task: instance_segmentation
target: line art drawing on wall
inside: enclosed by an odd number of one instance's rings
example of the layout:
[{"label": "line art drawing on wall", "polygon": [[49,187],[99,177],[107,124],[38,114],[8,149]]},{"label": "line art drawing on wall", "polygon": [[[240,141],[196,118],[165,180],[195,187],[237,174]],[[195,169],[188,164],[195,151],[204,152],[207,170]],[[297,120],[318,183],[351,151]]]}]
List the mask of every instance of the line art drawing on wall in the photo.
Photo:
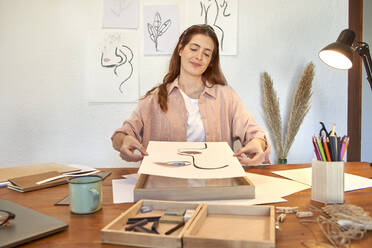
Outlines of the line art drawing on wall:
[{"label": "line art drawing on wall", "polygon": [[131,3],[131,1],[129,0],[113,0],[112,5],[110,9],[113,14],[118,17],[120,17],[122,13],[126,10]]},{"label": "line art drawing on wall", "polygon": [[220,22],[218,21],[223,22],[223,18],[228,18],[231,14],[232,13],[228,13],[228,1],[224,0],[220,3],[218,3],[222,1],[214,0],[203,0],[205,1],[200,1],[200,16],[205,18],[204,19],[204,24],[210,25],[214,29],[216,33],[218,33],[221,51],[225,50],[224,49],[224,43],[225,33],[222,27],[217,23]]},{"label": "line art drawing on wall", "polygon": [[147,23],[147,27],[149,36],[153,43],[154,43],[156,52],[158,52],[158,38],[166,32],[171,25],[172,23],[173,22],[169,19],[167,20],[163,23],[160,15],[159,12],[155,12],[157,13],[155,14],[153,24],[149,23]]},{"label": "line art drawing on wall", "polygon": [[138,28],[139,14],[139,0],[102,0],[103,4],[102,27],[105,28],[119,28],[123,29],[130,28]]},{"label": "line art drawing on wall", "polygon": [[113,68],[113,74],[119,78],[121,82],[118,88],[121,94],[123,91],[123,87],[124,83],[130,79],[133,73],[133,67],[132,63],[133,57],[133,53],[132,49],[128,46],[124,45],[119,45],[121,46],[116,46],[114,50],[114,54],[112,54],[112,49],[105,52],[106,48],[101,52],[101,56],[100,61],[102,67],[107,68]]},{"label": "line art drawing on wall", "polygon": [[86,82],[86,96],[89,102],[137,102],[139,97],[138,62],[138,36],[131,32],[96,30],[89,33],[89,38],[87,38],[86,74],[85,78]]}]

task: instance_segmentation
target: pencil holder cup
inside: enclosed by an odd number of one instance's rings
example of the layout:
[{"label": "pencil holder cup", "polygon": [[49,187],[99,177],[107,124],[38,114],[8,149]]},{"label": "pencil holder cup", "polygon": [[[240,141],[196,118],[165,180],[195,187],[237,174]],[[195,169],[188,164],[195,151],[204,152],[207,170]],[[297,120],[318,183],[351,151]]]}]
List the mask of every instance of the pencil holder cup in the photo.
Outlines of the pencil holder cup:
[{"label": "pencil holder cup", "polygon": [[100,176],[92,175],[85,176],[81,176],[75,177],[68,179],[69,184],[70,200],[70,212],[77,214],[88,214],[96,212],[102,208],[102,179]]},{"label": "pencil holder cup", "polygon": [[312,160],[312,200],[324,203],[344,203],[344,161],[336,162],[325,162],[316,160]]}]

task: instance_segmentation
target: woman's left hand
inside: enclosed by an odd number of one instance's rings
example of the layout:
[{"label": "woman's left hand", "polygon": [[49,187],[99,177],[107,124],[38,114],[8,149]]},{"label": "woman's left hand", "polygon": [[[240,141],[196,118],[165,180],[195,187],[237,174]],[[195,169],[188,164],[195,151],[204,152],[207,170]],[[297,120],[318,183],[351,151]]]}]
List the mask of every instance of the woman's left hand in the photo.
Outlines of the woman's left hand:
[{"label": "woman's left hand", "polygon": [[[265,152],[266,142],[262,139],[258,138],[254,138],[243,147],[237,152],[233,155],[237,157],[241,164],[246,165],[255,166],[253,165],[258,165],[262,164],[265,160]],[[243,153],[248,156],[247,157],[243,157],[242,155]]]}]

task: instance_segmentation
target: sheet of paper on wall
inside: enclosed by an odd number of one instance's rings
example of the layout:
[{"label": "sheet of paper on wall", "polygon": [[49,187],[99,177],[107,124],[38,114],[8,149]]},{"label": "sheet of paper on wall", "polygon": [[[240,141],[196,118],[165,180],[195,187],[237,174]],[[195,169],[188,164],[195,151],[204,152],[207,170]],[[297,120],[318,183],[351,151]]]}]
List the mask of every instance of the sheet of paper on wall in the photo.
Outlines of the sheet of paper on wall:
[{"label": "sheet of paper on wall", "polygon": [[174,142],[150,141],[147,150],[149,155],[144,158],[138,172],[140,174],[146,174],[170,177],[183,178],[197,178],[201,179],[206,178],[224,178],[241,177],[245,176],[245,172],[242,166],[236,157],[233,156],[234,153],[226,142]]}]

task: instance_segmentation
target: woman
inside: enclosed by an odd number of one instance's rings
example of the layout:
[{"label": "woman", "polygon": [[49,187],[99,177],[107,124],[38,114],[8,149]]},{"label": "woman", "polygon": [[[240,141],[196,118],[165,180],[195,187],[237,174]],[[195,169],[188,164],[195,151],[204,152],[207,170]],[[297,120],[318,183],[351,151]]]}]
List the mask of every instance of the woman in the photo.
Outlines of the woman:
[{"label": "woman", "polygon": [[[124,122],[123,126],[116,131],[112,137],[113,147],[119,152],[122,159],[128,161],[141,161],[146,154],[146,148],[150,140],[163,141],[205,141],[209,142],[226,141],[232,148],[234,140],[239,139],[243,146],[235,155],[243,165],[258,165],[264,162],[269,162],[270,147],[267,136],[261,127],[256,124],[251,114],[247,111],[239,97],[233,89],[226,84],[226,80],[220,68],[219,55],[219,45],[217,37],[213,29],[208,25],[193,25],[183,32],[172,55],[169,67],[169,71],[165,76],[162,84],[153,88],[140,100],[137,108],[133,113],[130,119]],[[246,153],[247,157],[241,155]]]}]

